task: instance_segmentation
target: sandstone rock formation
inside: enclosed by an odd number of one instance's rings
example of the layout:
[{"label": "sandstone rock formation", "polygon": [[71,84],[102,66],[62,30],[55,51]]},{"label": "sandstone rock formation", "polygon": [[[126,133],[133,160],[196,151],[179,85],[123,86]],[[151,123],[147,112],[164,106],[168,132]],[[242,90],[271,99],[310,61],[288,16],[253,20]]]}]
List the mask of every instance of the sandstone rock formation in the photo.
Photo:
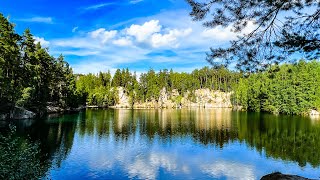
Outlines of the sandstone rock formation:
[{"label": "sandstone rock formation", "polygon": [[[230,99],[232,92],[227,93],[219,91],[216,91],[208,89],[199,89],[192,93],[188,91],[182,95],[175,89],[169,92],[165,88],[161,88],[160,95],[158,99],[153,99],[146,102],[141,103],[137,102],[134,102],[133,108],[174,108],[191,107],[214,108],[232,108],[232,104]],[[115,106],[115,108],[127,108],[131,107],[130,98],[123,88],[119,86],[118,91],[118,97],[119,101]]]},{"label": "sandstone rock formation", "polygon": [[118,92],[118,101],[116,105],[114,106],[117,108],[127,108],[131,107],[129,99],[130,99],[128,95],[123,87],[119,87],[116,89]]}]

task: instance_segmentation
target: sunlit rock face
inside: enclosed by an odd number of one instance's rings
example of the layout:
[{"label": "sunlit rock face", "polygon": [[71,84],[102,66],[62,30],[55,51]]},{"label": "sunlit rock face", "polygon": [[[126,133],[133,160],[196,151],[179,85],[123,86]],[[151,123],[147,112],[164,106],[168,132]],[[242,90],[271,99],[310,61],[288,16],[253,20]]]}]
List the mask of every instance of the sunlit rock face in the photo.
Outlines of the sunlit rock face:
[{"label": "sunlit rock face", "polygon": [[208,108],[231,108],[232,106],[230,99],[231,97],[232,92],[227,93],[219,91],[215,91],[208,89],[199,89],[195,91],[196,101],[196,106],[202,106]]},{"label": "sunlit rock face", "polygon": [[124,88],[123,87],[119,87],[117,88],[118,94],[118,103],[116,104],[116,108],[129,108],[131,106],[129,102],[129,97]]},{"label": "sunlit rock face", "polygon": [[[227,92],[216,91],[208,89],[200,89],[196,90],[192,93],[188,91],[182,94],[179,93],[178,90],[174,89],[171,91],[169,91],[165,88],[161,88],[160,93],[158,100],[154,99],[144,102],[133,102],[133,108],[167,108],[165,109],[174,108],[192,107],[211,108],[232,108],[231,98],[232,92],[225,93]],[[128,94],[123,87],[118,87],[118,104],[114,107],[121,108],[132,107],[132,104],[130,104],[130,98]]]},{"label": "sunlit rock face", "polygon": [[159,101],[158,99],[158,104],[160,108],[174,108],[178,105],[174,102],[174,98],[175,99],[179,96],[179,92],[178,91],[174,89],[171,93],[167,92],[166,88],[163,88],[160,92]]},{"label": "sunlit rock face", "polygon": [[311,110],[310,113],[311,116],[320,116],[320,112],[315,110]]}]

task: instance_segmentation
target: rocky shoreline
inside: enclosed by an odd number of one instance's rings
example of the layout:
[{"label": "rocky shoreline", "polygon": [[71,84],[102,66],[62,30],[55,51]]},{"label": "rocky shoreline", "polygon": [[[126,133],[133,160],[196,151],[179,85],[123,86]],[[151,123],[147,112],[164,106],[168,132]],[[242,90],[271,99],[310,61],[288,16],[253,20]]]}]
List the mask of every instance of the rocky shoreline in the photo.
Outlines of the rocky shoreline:
[{"label": "rocky shoreline", "polygon": [[[181,94],[175,89],[169,91],[164,88],[160,91],[159,99],[151,99],[144,102],[132,102],[131,98],[123,87],[117,87],[117,101],[115,105],[107,107],[93,106],[81,106],[77,108],[62,108],[49,103],[46,109],[46,114],[54,114],[70,112],[77,112],[87,108],[104,108],[127,109],[169,109],[192,108],[232,108],[237,111],[244,111],[243,107],[234,105],[231,102],[231,97],[234,92],[228,92],[216,91],[208,89],[197,89],[192,94],[189,90],[185,93]],[[0,114],[0,120],[11,119],[28,119],[35,118],[37,115],[33,112],[32,112],[20,107],[15,107],[10,113],[6,114]],[[310,110],[309,116],[312,118],[319,119],[320,115],[320,112],[314,110]]]},{"label": "rocky shoreline", "polygon": [[[28,119],[32,119],[37,117],[37,114],[33,112],[21,107],[15,106],[11,112],[4,114],[0,114],[0,120],[5,120],[9,119],[18,120]],[[54,114],[72,112],[78,112],[86,108],[85,106],[81,106],[77,108],[63,108],[52,106],[47,106],[47,112],[45,112],[49,115],[50,114]]]}]

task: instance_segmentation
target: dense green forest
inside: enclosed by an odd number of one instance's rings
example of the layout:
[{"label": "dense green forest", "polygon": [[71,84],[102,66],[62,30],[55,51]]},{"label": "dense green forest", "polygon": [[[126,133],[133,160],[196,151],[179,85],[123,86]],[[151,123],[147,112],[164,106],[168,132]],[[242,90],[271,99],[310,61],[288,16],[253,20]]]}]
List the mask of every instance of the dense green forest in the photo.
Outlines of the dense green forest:
[{"label": "dense green forest", "polygon": [[275,113],[294,114],[302,114],[307,113],[311,109],[320,110],[320,61],[314,61],[308,62],[300,61],[294,64],[285,64],[278,66],[273,66],[266,71],[258,73],[251,74],[247,77],[241,78],[238,84],[234,90],[234,103],[243,106],[243,108],[252,111],[263,111]]},{"label": "dense green forest", "polygon": [[251,74],[232,71],[222,67],[217,69],[213,68],[205,67],[201,69],[197,69],[190,73],[180,73],[166,70],[162,70],[157,73],[152,69],[145,73],[141,74],[138,82],[135,73],[131,73],[128,69],[117,70],[113,78],[110,73],[103,73],[101,72],[97,75],[92,74],[84,75],[79,75],[77,82],[77,91],[87,94],[87,101],[89,105],[109,106],[117,103],[117,92],[112,91],[119,86],[124,87],[131,98],[134,102],[142,102],[149,101],[153,99],[158,100],[160,91],[164,87],[169,91],[176,88],[180,94],[190,91],[192,95],[196,89],[205,88],[227,92],[233,91],[234,93],[231,100],[233,105],[242,106],[243,110],[256,111],[264,111],[273,113],[294,114],[303,114],[307,113],[312,109],[319,110],[320,106],[320,61],[314,61],[309,62],[301,61],[294,64],[285,64],[272,66],[266,71]]},{"label": "dense green forest", "polygon": [[207,88],[224,92],[234,92],[231,100],[233,105],[240,106],[245,110],[252,111],[264,111],[273,113],[296,114],[304,114],[312,109],[320,110],[320,62],[315,60],[310,62],[302,61],[292,64],[273,65],[263,72],[250,73],[233,71],[222,66],[213,68],[207,67],[196,69],[190,73],[180,72],[165,69],[157,72],[152,69],[138,77],[135,72],[131,72],[127,69],[117,69],[113,77],[109,71],[96,74],[74,74],[71,68],[61,55],[57,58],[50,55],[48,49],[41,47],[40,43],[36,43],[29,29],[26,29],[22,35],[17,34],[14,29],[14,25],[7,20],[4,16],[0,14],[0,103],[0,110],[2,114],[8,112],[15,106],[19,106],[40,114],[46,111],[47,104],[64,108],[82,105],[112,106],[118,102],[118,86],[123,87],[130,98],[131,103],[158,100],[160,92],[164,86],[168,92],[175,89],[182,95],[189,90],[191,96],[196,89]]},{"label": "dense green forest", "polygon": [[125,88],[132,102],[142,102],[154,100],[158,100],[161,89],[165,87],[168,92],[176,88],[180,94],[180,95],[188,91],[192,94],[196,89],[207,88],[227,92],[231,91],[235,88],[238,81],[241,76],[241,73],[234,72],[224,68],[213,69],[215,68],[205,67],[201,69],[196,69],[191,73],[187,73],[183,72],[181,73],[166,69],[156,72],[152,69],[145,73],[141,74],[138,81],[136,73],[132,73],[127,69],[117,69],[112,79],[112,77],[110,72],[105,73],[101,72],[96,75],[92,74],[84,75],[78,75],[77,80],[77,91],[87,95],[87,101],[89,105],[107,106],[114,105],[117,101],[117,96],[118,92],[114,90],[120,86]]},{"label": "dense green forest", "polygon": [[52,57],[48,52],[48,49],[41,47],[40,43],[36,43],[29,29],[26,29],[22,35],[17,34],[14,29],[14,25],[7,20],[1,13],[0,15],[0,97],[0,112],[5,113],[9,112],[16,105],[23,107],[39,114],[45,112],[48,101],[49,102],[57,106],[64,107],[77,107],[81,102],[81,95],[77,92],[75,87],[76,83],[72,70],[68,64],[64,59],[62,55],[57,58]]}]

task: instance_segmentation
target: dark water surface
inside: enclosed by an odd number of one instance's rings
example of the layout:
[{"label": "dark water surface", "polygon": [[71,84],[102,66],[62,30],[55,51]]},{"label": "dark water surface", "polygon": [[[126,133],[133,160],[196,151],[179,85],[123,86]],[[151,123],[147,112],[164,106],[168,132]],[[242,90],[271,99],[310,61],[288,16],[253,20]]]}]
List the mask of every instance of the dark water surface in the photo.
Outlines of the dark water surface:
[{"label": "dark water surface", "polygon": [[[234,112],[226,109],[193,109],[171,110],[108,110],[87,110],[81,113],[40,120],[14,122],[17,127],[16,135],[24,139],[30,139],[31,143],[38,142],[42,165],[46,168],[39,173],[46,179],[167,179],[258,179],[267,174],[277,171],[284,173],[300,175],[305,177],[319,179],[320,175],[320,120],[294,116],[277,116],[259,113]],[[26,158],[26,162],[35,162],[32,156]],[[2,123],[2,131],[9,126]]]}]

